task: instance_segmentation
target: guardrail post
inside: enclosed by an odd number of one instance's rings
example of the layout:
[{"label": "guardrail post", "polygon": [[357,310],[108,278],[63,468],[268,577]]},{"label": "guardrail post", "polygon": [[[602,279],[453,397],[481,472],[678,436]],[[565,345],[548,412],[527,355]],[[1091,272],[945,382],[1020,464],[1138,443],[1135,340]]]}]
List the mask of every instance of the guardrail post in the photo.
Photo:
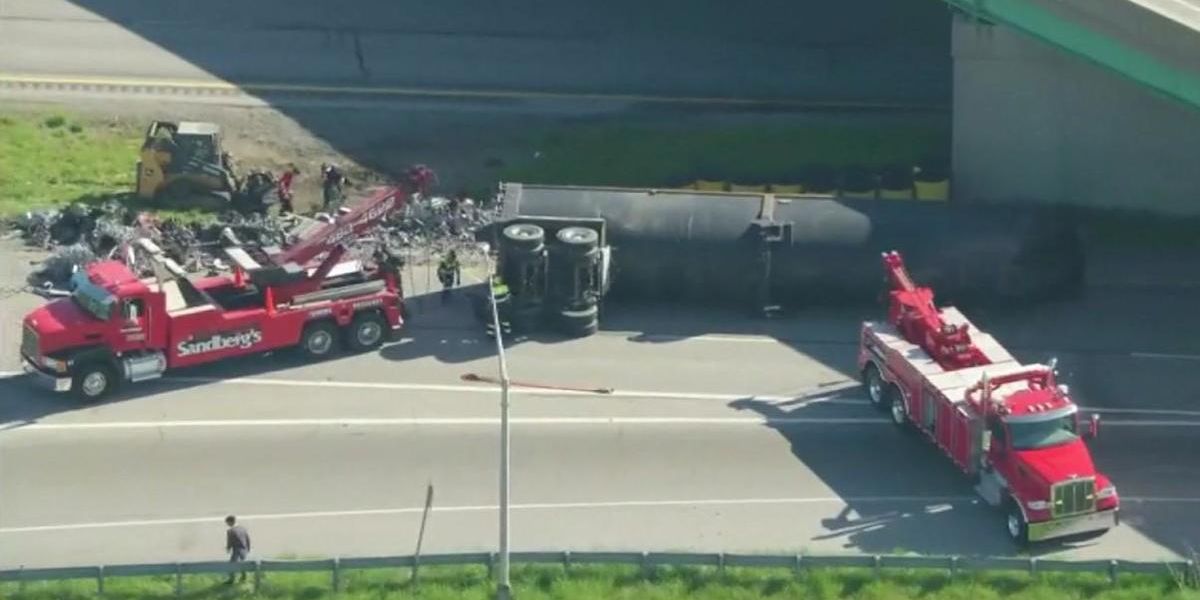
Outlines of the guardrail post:
[{"label": "guardrail post", "polygon": [[175,565],[175,595],[177,598],[182,597],[183,592],[182,577],[182,564],[177,562]]},{"label": "guardrail post", "polygon": [[335,594],[340,591],[340,558],[334,557],[332,565],[332,588]]},{"label": "guardrail post", "polygon": [[261,559],[255,559],[255,566],[253,588],[254,593],[257,594],[260,592],[262,581],[262,570]]},{"label": "guardrail post", "polygon": [[725,575],[726,559],[724,554],[725,553],[721,552],[717,554],[717,566],[718,574],[723,577]]},{"label": "guardrail post", "polygon": [[571,566],[571,551],[563,551],[563,565],[564,571],[568,571]]},{"label": "guardrail post", "polygon": [[496,553],[492,552],[488,552],[488,564],[487,566],[489,579],[493,579],[495,575],[495,571],[497,560]]},{"label": "guardrail post", "polygon": [[1117,560],[1114,559],[1109,561],[1108,572],[1110,583],[1115,584],[1117,583],[1118,576],[1119,564]]},{"label": "guardrail post", "polygon": [[958,566],[959,558],[958,556],[950,556],[949,559],[949,576],[952,580],[956,576],[959,568]]},{"label": "guardrail post", "polygon": [[1031,556],[1029,559],[1029,572],[1031,576],[1035,576],[1038,574],[1037,565],[1037,558]]},{"label": "guardrail post", "polygon": [[18,592],[23,593],[26,588],[26,583],[23,571],[24,571],[24,567],[22,564],[18,569]]},{"label": "guardrail post", "polygon": [[873,556],[873,564],[874,574],[877,579],[882,576],[882,558],[879,554]]},{"label": "guardrail post", "polygon": [[641,557],[641,567],[642,575],[644,579],[648,579],[650,575],[650,566],[649,553],[644,551],[643,550]]},{"label": "guardrail post", "polygon": [[794,561],[794,575],[797,579],[800,578],[803,572],[804,565],[803,564],[803,555],[797,554]]},{"label": "guardrail post", "polygon": [[102,596],[104,593],[104,566],[97,566],[97,594]]}]

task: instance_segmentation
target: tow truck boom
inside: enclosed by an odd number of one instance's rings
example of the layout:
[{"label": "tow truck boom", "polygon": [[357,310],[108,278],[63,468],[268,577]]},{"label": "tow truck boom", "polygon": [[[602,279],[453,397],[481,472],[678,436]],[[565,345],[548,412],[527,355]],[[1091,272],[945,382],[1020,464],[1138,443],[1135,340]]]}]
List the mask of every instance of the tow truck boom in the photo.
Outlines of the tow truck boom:
[{"label": "tow truck boom", "polygon": [[[224,252],[234,267],[235,278],[240,284],[248,274],[253,283],[266,291],[270,303],[286,301],[299,295],[318,290],[331,271],[341,260],[351,243],[365,235],[393,212],[402,209],[410,193],[424,194],[435,175],[428,168],[419,165],[409,170],[406,184],[381,188],[352,209],[337,215],[332,220],[285,250],[274,247],[252,248],[238,244],[225,248]],[[309,273],[310,262],[323,255],[322,261]]]},{"label": "tow truck boom", "polygon": [[902,258],[896,251],[883,253],[883,263],[891,287],[888,319],[902,334],[908,342],[922,347],[942,368],[950,370],[990,364],[990,359],[972,342],[967,324],[956,325],[945,323],[933,301],[934,295],[930,288],[915,285],[908,273]]}]

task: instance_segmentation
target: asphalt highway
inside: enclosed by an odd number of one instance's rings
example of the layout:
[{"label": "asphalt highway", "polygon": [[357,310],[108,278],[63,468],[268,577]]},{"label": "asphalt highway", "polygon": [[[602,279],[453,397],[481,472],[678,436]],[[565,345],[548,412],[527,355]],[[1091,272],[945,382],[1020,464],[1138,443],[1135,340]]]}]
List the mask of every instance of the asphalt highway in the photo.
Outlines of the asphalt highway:
[{"label": "asphalt highway", "polygon": [[[66,398],[32,391],[21,376],[0,380],[0,567],[220,559],[225,513],[240,513],[252,532],[257,556],[402,554],[412,551],[427,483],[436,489],[426,551],[494,550],[498,467],[497,397],[493,388],[461,380],[466,373],[495,374],[493,348],[473,330],[462,304],[445,309],[423,302],[406,339],[376,353],[308,365],[273,356],[193,370],[132,388],[103,406],[79,407]],[[703,310],[643,307],[613,310],[599,336],[571,343],[542,337],[512,344],[509,364],[515,380],[615,390],[611,395],[523,392],[514,399],[513,543],[517,549],[691,550],[1011,554],[998,515],[977,504],[968,486],[934,450],[898,432],[863,404],[852,373],[858,322],[879,314],[854,310],[815,310],[770,324]],[[826,15],[791,13],[804,3],[779,2],[759,13],[629,2],[601,13],[581,1],[480,12],[449,2],[403,8],[383,19],[377,1],[329,14],[320,2],[137,3],[112,0],[7,0],[0,4],[0,73],[121,79],[288,82],[295,84],[759,97],[874,97],[901,101],[945,99],[949,82],[946,46],[912,45],[861,19],[864,3],[820,3],[840,10]],[[1081,403],[1105,418],[1094,452],[1127,501],[1124,526],[1102,537],[1042,550],[1077,557],[1159,558],[1182,552],[1200,536],[1200,484],[1195,463],[1200,415],[1194,310],[1200,291],[1168,288],[1097,291],[1084,301],[1014,313],[971,314],[1026,360],[1055,357]],[[15,320],[34,300],[3,298],[3,347],[17,348]],[[0,361],[0,369],[16,369],[11,350]]]},{"label": "asphalt highway", "polygon": [[491,6],[459,0],[430,4],[369,1],[335,9],[325,0],[148,4],[126,0],[8,0],[0,5],[0,73],[316,85],[355,85],[544,92],[865,100],[946,104],[949,92],[949,19],[943,7],[901,8],[880,0],[805,5],[783,2],[760,4],[752,11],[729,4],[702,7],[680,0],[647,4],[628,0],[599,4],[578,0],[549,3],[520,2]]},{"label": "asphalt highway", "polygon": [[[242,514],[255,537],[258,556],[388,554],[412,551],[427,483],[436,495],[425,547],[429,551],[495,549],[498,413],[495,388],[461,380],[463,373],[495,374],[491,351],[470,325],[462,305],[445,309],[426,302],[406,340],[375,353],[303,366],[280,356],[182,373],[166,381],[144,384],[101,406],[80,409],[64,398],[32,392],[21,377],[0,384],[0,566],[219,559],[224,513]],[[843,311],[800,316],[766,326],[721,313],[646,308],[615,311],[608,330],[586,341],[528,340],[512,344],[509,356],[515,380],[614,390],[608,395],[527,390],[514,398],[513,546],[522,549],[597,549],[826,552],[1012,553],[997,514],[977,503],[969,487],[936,451],[893,427],[865,405],[852,376],[854,315]],[[1080,322],[1113,321],[1102,299],[1077,308],[1074,321],[1063,308],[1046,307],[1027,315],[1034,328],[1015,326],[1003,316],[986,316],[1002,339],[1018,339],[1027,360],[1056,354],[1086,406],[1103,414],[1102,436],[1094,443],[1098,464],[1113,477],[1127,502],[1123,526],[1104,536],[1038,550],[1073,557],[1161,558],[1182,552],[1200,533],[1200,487],[1197,469],[1196,359],[1169,344],[1174,334],[1159,325],[1188,302],[1159,295],[1137,325],[1157,330],[1158,346],[1125,330],[1127,342],[1147,351],[1138,356],[1104,347],[1110,340]],[[1056,334],[1074,329],[1076,338],[1051,346]]]}]

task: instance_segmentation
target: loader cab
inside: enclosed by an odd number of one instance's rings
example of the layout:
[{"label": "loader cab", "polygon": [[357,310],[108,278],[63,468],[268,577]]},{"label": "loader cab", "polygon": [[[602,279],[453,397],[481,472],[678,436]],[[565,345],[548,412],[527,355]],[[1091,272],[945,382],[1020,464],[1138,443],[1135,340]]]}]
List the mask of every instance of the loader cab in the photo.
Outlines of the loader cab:
[{"label": "loader cab", "polygon": [[230,186],[228,178],[232,170],[227,157],[222,150],[222,138],[220,127],[213,123],[185,121],[181,122],[153,121],[147,130],[141,150],[136,175],[138,196],[151,200],[177,180],[184,180],[201,189],[221,190]]}]

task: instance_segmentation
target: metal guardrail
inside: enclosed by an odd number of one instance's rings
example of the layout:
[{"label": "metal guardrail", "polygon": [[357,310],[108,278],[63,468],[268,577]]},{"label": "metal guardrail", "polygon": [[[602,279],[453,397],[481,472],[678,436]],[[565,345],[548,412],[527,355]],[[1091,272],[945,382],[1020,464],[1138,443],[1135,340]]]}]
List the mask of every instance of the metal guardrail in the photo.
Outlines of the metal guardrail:
[{"label": "metal guardrail", "polygon": [[[1121,574],[1196,574],[1196,561],[1075,560],[1005,557],[926,556],[900,555],[769,555],[722,553],[693,553],[557,551],[553,552],[513,552],[510,557],[513,564],[553,564],[561,566],[611,564],[635,566],[649,571],[657,567],[676,566],[714,567],[720,570],[731,567],[791,569],[798,575],[807,569],[824,568],[857,568],[874,570],[877,576],[885,569],[944,570],[952,576],[961,573],[988,571],[1018,571],[1032,574],[1079,572],[1103,573],[1114,583]],[[485,566],[491,571],[497,564],[497,553],[487,552],[306,560],[258,560],[241,563],[217,562],[169,563],[79,567],[0,570],[0,582],[54,581],[80,579],[96,579],[98,593],[103,594],[106,580],[123,577],[174,576],[176,596],[182,595],[184,575],[252,573],[255,592],[261,587],[264,574],[275,572],[330,572],[332,590],[340,590],[344,571],[396,568],[411,568],[415,579],[417,568],[425,566]]]}]

